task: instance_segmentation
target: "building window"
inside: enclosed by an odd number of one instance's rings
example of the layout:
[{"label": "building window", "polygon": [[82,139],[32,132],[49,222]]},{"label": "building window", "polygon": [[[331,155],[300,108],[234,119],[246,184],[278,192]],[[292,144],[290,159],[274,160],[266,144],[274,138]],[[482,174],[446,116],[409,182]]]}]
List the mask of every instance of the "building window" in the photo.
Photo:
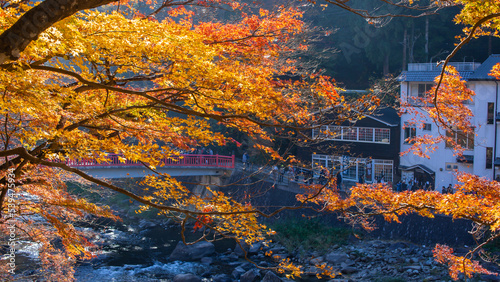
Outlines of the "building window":
[{"label": "building window", "polygon": [[430,91],[433,86],[433,84],[418,84],[418,88],[417,97],[423,98],[427,96],[427,92]]},{"label": "building window", "polygon": [[412,83],[410,93],[408,97],[408,101],[407,102],[415,106],[423,106],[427,105],[427,97],[429,96],[428,92],[431,90],[434,85],[435,84],[429,83]]},{"label": "building window", "polygon": [[474,132],[467,132],[467,133],[460,130],[447,130],[446,133],[446,137],[452,140],[446,140],[446,148],[453,148],[455,144],[459,145],[461,147],[468,150],[473,150],[474,148]]},{"label": "building window", "polygon": [[390,138],[390,131],[389,129],[375,128],[374,131],[375,142],[378,143],[391,143],[389,142]]},{"label": "building window", "polygon": [[393,182],[393,161],[391,160],[386,160],[374,159],[373,162],[373,174],[375,177],[375,182],[379,182],[383,179],[384,182]]},{"label": "building window", "polygon": [[357,158],[346,156],[336,156],[313,154],[312,157],[312,162],[315,168],[323,167],[333,171],[334,176],[338,171],[342,171],[342,175],[343,179],[357,182],[361,179],[369,183],[374,182],[379,182],[383,178],[384,182],[393,182],[394,166],[393,160]]},{"label": "building window", "polygon": [[328,126],[324,125],[319,128],[317,128],[313,129],[313,138],[333,139],[335,139],[340,138],[341,134],[341,128],[338,126]]},{"label": "building window", "polygon": [[424,131],[431,131],[432,126],[431,125],[430,123],[424,123],[423,128]]},{"label": "building window", "polygon": [[374,131],[370,128],[359,128],[358,131],[358,141],[371,142],[373,139],[373,135],[372,131]]},{"label": "building window", "polygon": [[491,147],[487,147],[486,150],[486,169],[490,169],[492,168],[493,156],[493,148]]},{"label": "building window", "polygon": [[357,136],[358,136],[357,132],[357,128],[343,128],[343,139],[341,140],[352,141],[357,141]]},{"label": "building window", "polygon": [[488,103],[487,108],[487,124],[493,124],[494,122],[494,103]]},{"label": "building window", "polygon": [[313,138],[323,138],[328,140],[347,141],[356,142],[379,143],[390,144],[390,129],[384,128],[368,128],[364,127],[330,126],[321,126],[321,128],[313,130]]},{"label": "building window", "polygon": [[458,171],[458,164],[454,163],[445,163],[445,170],[448,171]]},{"label": "building window", "polygon": [[319,155],[313,154],[312,159],[313,163],[313,167],[328,167],[327,162],[328,164],[328,156],[326,155]]},{"label": "building window", "polygon": [[312,160],[313,168],[326,168],[331,171],[335,176],[336,172],[340,171],[342,167],[341,164],[341,158],[338,156],[334,156],[318,154],[313,154],[312,156]]},{"label": "building window", "polygon": [[[347,180],[358,181],[358,166],[358,162],[356,158],[352,158],[346,163],[345,161],[343,164],[343,170],[342,174],[343,178]],[[359,171],[360,174],[362,172],[360,171]]]},{"label": "building window", "polygon": [[407,123],[405,123],[404,130],[404,143],[410,143],[414,142],[412,140],[416,135],[416,128],[414,125],[410,125]]}]

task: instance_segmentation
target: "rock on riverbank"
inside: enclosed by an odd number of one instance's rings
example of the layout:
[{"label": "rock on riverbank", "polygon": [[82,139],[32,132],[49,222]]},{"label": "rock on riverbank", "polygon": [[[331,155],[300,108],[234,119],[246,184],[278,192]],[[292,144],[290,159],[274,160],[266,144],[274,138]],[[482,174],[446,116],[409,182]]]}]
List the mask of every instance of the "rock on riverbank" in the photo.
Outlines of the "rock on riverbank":
[{"label": "rock on riverbank", "polygon": [[[331,281],[452,281],[445,266],[435,262],[431,248],[400,241],[388,241],[373,240],[369,241],[360,241],[344,246],[334,246],[326,253],[312,252],[306,252],[300,256],[287,252],[285,248],[276,243],[266,246],[258,243],[258,249],[254,246],[248,247],[249,258],[257,265],[261,267],[269,267],[275,265],[274,257],[289,258],[296,263],[302,265],[305,274],[296,280],[307,281],[318,281],[315,275],[321,272],[316,266],[324,263],[333,268],[337,276]],[[201,276],[191,275],[179,275],[174,278],[176,282],[209,280],[221,282],[239,281],[243,282],[268,281],[290,281],[290,280],[264,269],[260,269],[253,264],[243,259],[243,253],[239,246],[224,253],[215,253],[210,257],[205,257],[200,260],[217,266],[210,275]],[[499,276],[476,276],[476,281],[500,281]],[[271,258],[264,254],[269,251],[273,252]],[[499,267],[492,267],[492,271],[500,271]],[[331,280],[326,278],[322,281]]]}]

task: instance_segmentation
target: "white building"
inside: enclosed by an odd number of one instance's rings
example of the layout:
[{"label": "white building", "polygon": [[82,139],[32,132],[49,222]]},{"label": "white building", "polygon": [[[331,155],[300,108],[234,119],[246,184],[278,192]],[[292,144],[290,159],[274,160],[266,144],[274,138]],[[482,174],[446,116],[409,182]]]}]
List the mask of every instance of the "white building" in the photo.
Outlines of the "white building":
[{"label": "white building", "polygon": [[[475,92],[474,101],[468,104],[474,115],[472,119],[475,135],[466,136],[454,133],[456,141],[466,149],[463,157],[454,157],[454,151],[443,142],[438,145],[438,149],[429,155],[430,159],[419,157],[413,154],[408,154],[401,157],[400,162],[402,181],[408,181],[412,179],[422,182],[429,181],[439,191],[445,186],[457,183],[456,172],[466,172],[491,179],[495,179],[499,174],[500,159],[498,159],[498,121],[500,121],[500,116],[497,117],[500,86],[499,81],[489,75],[493,66],[500,62],[500,55],[491,55],[483,64],[473,63],[453,63],[449,64],[456,67],[463,79],[467,81],[469,88]],[[418,103],[411,97],[418,97],[430,89],[434,82],[434,78],[440,74],[440,69],[434,64],[420,63],[408,65],[408,71],[403,71],[398,78],[401,82],[400,96],[403,102],[413,103],[415,109],[421,112]],[[427,134],[437,136],[438,128],[428,117],[422,127],[415,126],[405,127],[414,115],[407,112],[401,115],[401,152],[406,150],[411,146],[404,141],[409,137]]]}]

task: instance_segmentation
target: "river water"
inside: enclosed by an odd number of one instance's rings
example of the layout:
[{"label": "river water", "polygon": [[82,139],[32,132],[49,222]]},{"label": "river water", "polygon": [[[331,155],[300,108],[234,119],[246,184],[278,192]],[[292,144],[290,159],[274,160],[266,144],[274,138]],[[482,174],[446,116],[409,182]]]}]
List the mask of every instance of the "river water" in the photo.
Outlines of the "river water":
[{"label": "river water", "polygon": [[[175,275],[185,273],[192,273],[199,276],[205,276],[220,271],[220,266],[216,264],[208,265],[197,262],[168,261],[169,256],[181,238],[179,226],[171,225],[165,227],[159,225],[143,230],[138,230],[129,226],[112,227],[101,230],[97,241],[102,247],[97,258],[81,263],[76,269],[75,278],[79,281],[87,281],[91,282],[102,281],[159,281],[172,279]],[[216,252],[223,252],[235,246],[234,241],[221,241],[216,244]],[[197,238],[198,234],[186,231],[186,237],[188,241]]]}]

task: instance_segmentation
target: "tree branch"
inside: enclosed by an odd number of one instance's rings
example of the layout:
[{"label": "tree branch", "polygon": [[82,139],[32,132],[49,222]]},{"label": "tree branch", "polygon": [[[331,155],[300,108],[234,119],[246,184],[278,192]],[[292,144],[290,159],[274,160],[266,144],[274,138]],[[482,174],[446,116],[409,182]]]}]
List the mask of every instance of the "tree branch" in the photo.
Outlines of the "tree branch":
[{"label": "tree branch", "polygon": [[444,62],[441,62],[437,65],[442,64],[442,68],[439,80],[437,84],[434,92],[433,103],[436,108],[437,118],[442,125],[446,126],[446,124],[442,118],[440,112],[437,101],[438,94],[439,88],[444,78],[445,70],[449,62],[463,46],[469,42],[474,36],[475,31],[484,23],[495,18],[500,17],[500,13],[494,13],[496,14],[491,14],[481,19],[474,24],[471,30],[466,38],[462,40],[446,58]]},{"label": "tree branch", "polygon": [[32,41],[36,40],[41,33],[59,21],[74,14],[79,11],[94,8],[114,2],[119,0],[45,0],[24,14],[9,28],[0,35],[0,65],[9,60],[15,60],[19,59],[21,53]]},{"label": "tree branch", "polygon": [[293,210],[309,208],[305,206],[305,202],[303,202],[298,206],[284,206],[271,213],[267,214],[261,211],[253,209],[251,210],[247,210],[223,212],[215,211],[203,212],[180,208],[154,203],[124,189],[91,176],[78,169],[70,167],[63,163],[47,161],[36,157],[32,155],[23,147],[18,147],[18,148],[2,151],[0,151],[0,157],[13,155],[17,155],[25,159],[34,164],[44,165],[45,166],[59,168],[77,175],[84,179],[112,190],[127,196],[142,204],[165,211],[177,212],[189,215],[223,215],[250,214],[257,214],[267,218],[271,217],[285,210]]}]

